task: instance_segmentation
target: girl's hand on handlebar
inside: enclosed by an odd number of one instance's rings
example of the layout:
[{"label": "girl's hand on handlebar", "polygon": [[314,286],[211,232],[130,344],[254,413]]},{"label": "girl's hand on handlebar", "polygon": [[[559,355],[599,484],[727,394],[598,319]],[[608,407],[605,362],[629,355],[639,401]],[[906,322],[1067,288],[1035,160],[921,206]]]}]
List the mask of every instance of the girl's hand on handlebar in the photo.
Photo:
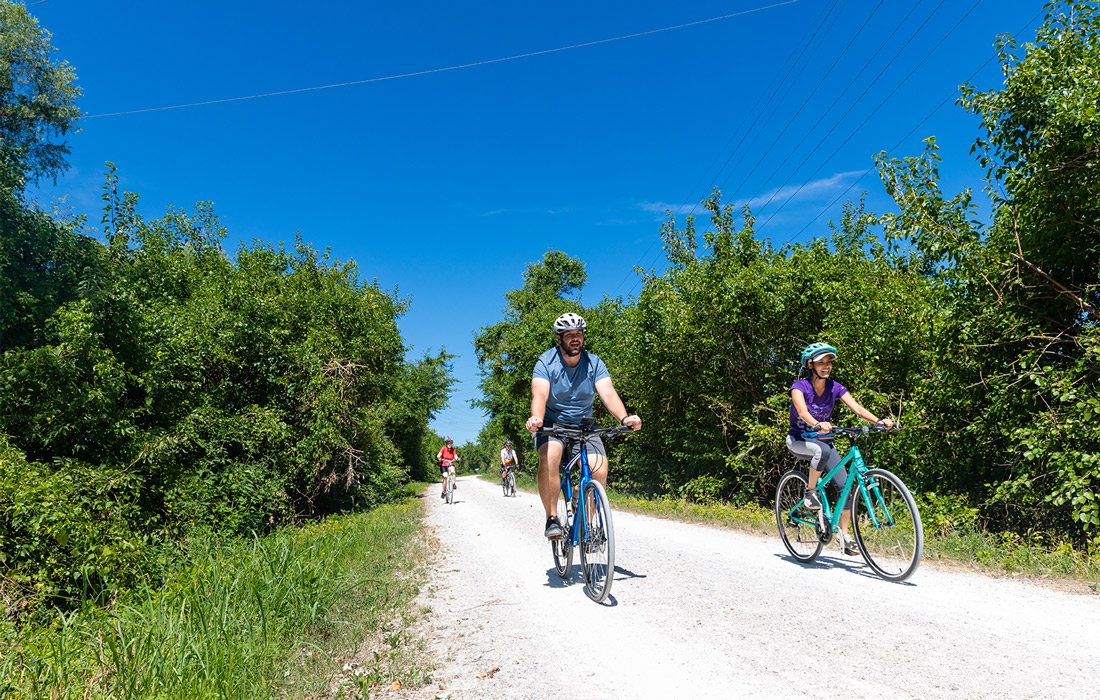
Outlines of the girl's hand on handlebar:
[{"label": "girl's hand on handlebar", "polygon": [[827,421],[822,421],[816,426],[814,426],[814,432],[818,434],[826,434],[832,432],[833,429],[831,423]]}]

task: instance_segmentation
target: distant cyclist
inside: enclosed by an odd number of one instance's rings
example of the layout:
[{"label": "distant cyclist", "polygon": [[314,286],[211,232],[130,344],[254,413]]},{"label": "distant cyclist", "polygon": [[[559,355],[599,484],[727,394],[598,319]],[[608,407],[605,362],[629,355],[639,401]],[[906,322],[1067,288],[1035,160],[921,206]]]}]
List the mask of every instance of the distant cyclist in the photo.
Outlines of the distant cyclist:
[{"label": "distant cyclist", "polygon": [[501,481],[503,486],[504,482],[509,471],[514,470],[518,464],[518,457],[512,445],[512,441],[509,439],[504,442],[504,448],[500,451],[501,469]]},{"label": "distant cyclist", "polygon": [[[446,437],[444,445],[437,454],[437,461],[441,470],[441,485],[442,489],[441,498],[446,498],[446,482],[447,476],[456,461],[461,461],[453,444],[453,440],[450,436]],[[455,486],[457,489],[457,482]]]},{"label": "distant cyclist", "polygon": [[[819,477],[839,464],[841,457],[830,441],[802,438],[802,432],[830,433],[832,429],[831,421],[833,409],[838,399],[858,416],[873,423],[880,423],[891,429],[895,423],[889,418],[879,419],[857,402],[843,385],[831,378],[834,360],[838,357],[836,348],[825,343],[816,342],[807,346],[801,353],[801,367],[809,372],[809,378],[799,378],[791,386],[790,430],[786,438],[787,448],[796,455],[809,459],[810,465],[808,486],[804,495],[804,506],[818,511],[822,505],[815,490]],[[843,550],[846,555],[853,556],[860,554],[857,545],[849,536],[850,505],[855,493],[853,488],[844,504],[839,525]],[[842,490],[847,479],[847,471],[842,468],[832,480],[838,491]],[[800,427],[799,419],[809,428]]]},{"label": "distant cyclist", "polygon": [[[531,415],[525,423],[531,433],[556,424],[578,426],[584,418],[593,418],[593,398],[598,394],[605,408],[622,424],[639,431],[643,421],[636,415],[629,414],[614,387],[608,370],[600,358],[584,349],[586,321],[576,313],[564,313],[555,320],[553,327],[557,343],[538,358],[533,371],[532,386]],[[535,438],[539,457],[538,486],[546,517],[545,536],[549,539],[560,539],[565,535],[557,515],[557,495],[560,483],[559,471],[563,456],[563,442],[556,438],[540,435]],[[607,455],[600,437],[591,437],[587,443],[592,478],[607,486]]]}]

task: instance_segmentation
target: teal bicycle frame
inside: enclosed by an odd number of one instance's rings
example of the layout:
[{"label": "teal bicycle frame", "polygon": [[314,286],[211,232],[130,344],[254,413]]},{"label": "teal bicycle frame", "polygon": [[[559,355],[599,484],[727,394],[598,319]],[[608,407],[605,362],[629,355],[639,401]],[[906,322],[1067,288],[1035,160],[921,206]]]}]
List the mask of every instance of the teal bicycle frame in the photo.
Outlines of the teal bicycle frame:
[{"label": "teal bicycle frame", "polygon": [[[815,489],[819,496],[822,506],[822,519],[829,525],[824,536],[829,539],[836,530],[846,502],[854,485],[859,487],[860,496],[863,500],[874,527],[889,527],[895,524],[875,480],[865,477],[868,470],[858,446],[853,443],[848,451],[835,468],[819,477]],[[839,471],[845,468],[850,463],[852,467],[837,500],[838,507],[833,508],[827,497],[825,488]],[[787,513],[790,520],[810,526],[817,526],[817,521],[798,516],[798,511],[805,510],[798,504]],[[879,523],[871,499],[872,493],[890,522]],[[810,432],[803,432],[802,437],[808,440],[812,439],[823,440],[832,439],[836,434],[820,435]]]}]

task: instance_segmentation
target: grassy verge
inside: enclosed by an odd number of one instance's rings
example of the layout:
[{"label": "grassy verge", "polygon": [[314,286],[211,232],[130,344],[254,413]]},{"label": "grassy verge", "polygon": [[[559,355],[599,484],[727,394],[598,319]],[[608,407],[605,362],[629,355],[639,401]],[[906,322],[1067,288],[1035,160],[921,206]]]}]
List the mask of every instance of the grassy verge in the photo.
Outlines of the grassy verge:
[{"label": "grassy verge", "polygon": [[[931,532],[926,529],[924,559],[955,568],[963,568],[999,575],[1016,576],[1044,580],[1055,579],[1070,584],[1071,588],[1100,592],[1100,558],[1061,543],[1053,543],[1034,538],[1029,539],[1008,533],[999,535],[980,531],[963,531],[947,529]],[[778,538],[773,511],[759,506],[735,506],[724,503],[697,503],[675,498],[646,498],[610,488],[609,496],[615,509],[669,519],[713,525]],[[533,474],[524,472],[519,475],[516,487],[531,491],[537,491]],[[499,483],[498,474],[481,474],[485,480]]]},{"label": "grassy verge", "polygon": [[418,502],[409,499],[364,513],[336,517],[299,529],[288,529],[254,541],[208,547],[159,589],[129,594],[110,610],[90,610],[63,616],[50,628],[0,627],[0,697],[247,698],[366,695],[372,685],[420,685],[427,681],[426,660],[404,637],[402,616],[419,589],[419,564],[424,556]]}]

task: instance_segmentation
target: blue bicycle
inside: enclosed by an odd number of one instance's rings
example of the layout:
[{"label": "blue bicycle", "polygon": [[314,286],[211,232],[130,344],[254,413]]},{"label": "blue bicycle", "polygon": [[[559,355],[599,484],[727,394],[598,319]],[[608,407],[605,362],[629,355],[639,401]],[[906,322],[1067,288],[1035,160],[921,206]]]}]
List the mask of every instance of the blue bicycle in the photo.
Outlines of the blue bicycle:
[{"label": "blue bicycle", "polygon": [[590,424],[579,426],[555,426],[537,432],[543,435],[555,437],[563,442],[563,455],[573,455],[560,469],[561,486],[558,501],[557,513],[566,534],[563,539],[551,541],[555,571],[564,581],[570,578],[574,549],[579,549],[586,596],[601,604],[609,596],[614,572],[615,539],[610,506],[603,486],[591,477],[587,448],[587,439],[598,436],[608,440],[634,431],[628,426],[597,428],[593,420]]}]

